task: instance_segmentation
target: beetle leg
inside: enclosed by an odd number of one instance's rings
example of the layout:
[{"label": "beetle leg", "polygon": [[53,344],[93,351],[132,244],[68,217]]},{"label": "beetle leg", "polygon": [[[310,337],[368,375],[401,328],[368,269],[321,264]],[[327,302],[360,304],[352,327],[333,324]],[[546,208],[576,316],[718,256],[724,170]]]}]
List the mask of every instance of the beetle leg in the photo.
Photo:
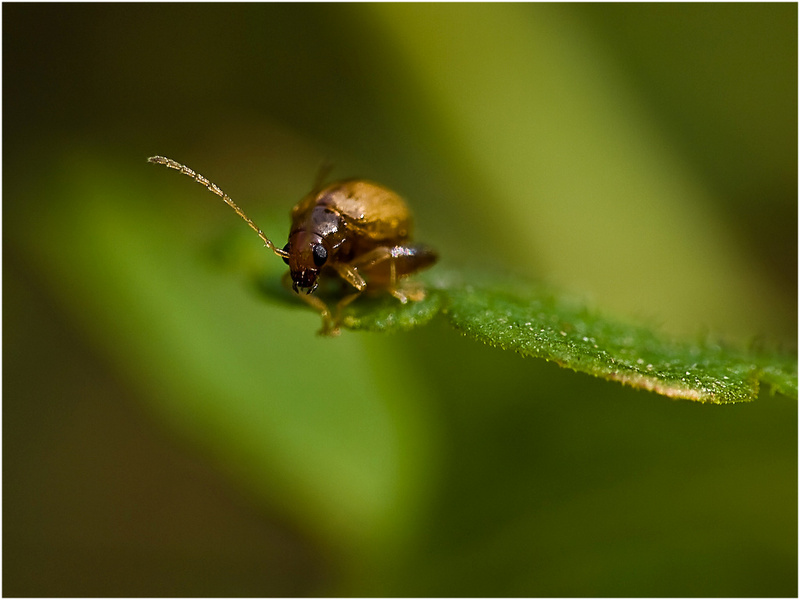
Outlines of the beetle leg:
[{"label": "beetle leg", "polygon": [[364,269],[368,270],[370,266],[384,263],[388,265],[390,273],[388,286],[382,286],[374,285],[375,288],[382,287],[386,289],[403,303],[407,303],[407,297],[396,289],[397,278],[395,265],[392,259],[392,247],[378,247],[366,253],[350,263],[339,263],[334,265],[340,276],[358,290],[358,292],[346,297],[337,304],[337,320],[341,316],[341,310],[367,288],[367,282],[359,271]]},{"label": "beetle leg", "polygon": [[394,297],[404,304],[409,301],[417,302],[423,300],[426,295],[425,288],[420,282],[416,281],[402,280],[400,287],[395,287],[388,290]]},{"label": "beetle leg", "polygon": [[339,301],[336,306],[336,312],[334,322],[334,328],[338,331],[339,327],[343,321],[343,313],[346,306],[347,306],[360,296],[362,292],[357,291],[346,296]]},{"label": "beetle leg", "polygon": [[[317,332],[319,335],[336,336],[340,334],[338,321],[334,321],[330,310],[325,302],[315,295],[300,293],[297,296],[320,313],[322,320],[322,328]],[[292,290],[292,282],[290,272],[286,272],[282,278],[282,283],[288,290]]]},{"label": "beetle leg", "polygon": [[403,280],[406,276],[432,265],[437,259],[436,253],[428,247],[421,245],[381,247],[367,253],[353,261],[347,266],[358,271],[360,277],[367,277],[370,288],[386,290],[404,304],[409,300],[416,301],[423,299],[425,295],[424,289],[419,283]]},{"label": "beetle leg", "polygon": [[338,332],[340,326],[343,320],[343,314],[344,308],[357,298],[367,287],[367,283],[355,267],[348,264],[340,263],[333,264],[333,266],[342,279],[354,287],[356,291],[349,294],[340,300],[337,304],[333,324],[334,330]]},{"label": "beetle leg", "polygon": [[367,287],[367,283],[364,278],[360,274],[357,267],[352,264],[336,263],[333,266],[341,278],[358,290],[359,293],[364,291]]},{"label": "beetle leg", "polygon": [[[437,260],[437,253],[425,246],[385,246],[376,248],[358,257],[349,263],[335,263],[331,265],[343,280],[353,287],[355,291],[341,299],[337,304],[333,315],[324,301],[313,295],[300,294],[301,299],[321,313],[323,326],[319,333],[323,335],[339,335],[344,309],[367,289],[387,291],[405,305],[408,301],[419,301],[425,298],[425,289],[419,282],[407,281],[405,277],[431,265]],[[291,278],[288,272],[284,277],[284,285],[291,288]]]}]

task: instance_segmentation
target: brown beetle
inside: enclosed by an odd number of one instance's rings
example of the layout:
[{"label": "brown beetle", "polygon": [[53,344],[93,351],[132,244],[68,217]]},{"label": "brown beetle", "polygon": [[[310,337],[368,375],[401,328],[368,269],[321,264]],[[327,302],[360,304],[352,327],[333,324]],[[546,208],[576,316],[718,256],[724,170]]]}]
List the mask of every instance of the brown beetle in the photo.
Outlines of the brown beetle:
[{"label": "brown beetle", "polygon": [[[371,182],[357,179],[341,181],[322,187],[322,173],[312,191],[292,209],[289,239],[283,249],[277,248],[244,212],[215,184],[186,166],[166,157],[154,156],[147,161],[164,165],[191,177],[222,198],[257,234],[268,248],[285,261],[291,269],[283,279],[301,298],[320,312],[323,322],[320,335],[338,335],[344,307],[366,290],[385,290],[402,302],[421,300],[425,295],[422,287],[410,285],[403,279],[413,273],[430,266],[437,260],[437,253],[424,245],[409,244],[412,227],[411,213],[402,198],[387,188]],[[317,287],[321,274],[335,273],[356,290],[339,301],[334,316],[325,302],[312,294]]]}]

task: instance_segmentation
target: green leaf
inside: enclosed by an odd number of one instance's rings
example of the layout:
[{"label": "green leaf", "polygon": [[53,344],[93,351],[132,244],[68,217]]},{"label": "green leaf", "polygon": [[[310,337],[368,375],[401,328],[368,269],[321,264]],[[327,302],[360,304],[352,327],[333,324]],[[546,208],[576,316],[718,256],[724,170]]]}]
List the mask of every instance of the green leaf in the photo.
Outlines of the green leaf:
[{"label": "green leaf", "polygon": [[345,327],[370,331],[382,331],[386,332],[408,330],[426,324],[441,311],[446,298],[441,290],[431,289],[426,294],[425,298],[419,301],[401,304],[394,298],[390,296],[374,297],[365,298],[357,303],[345,317],[343,323]]},{"label": "green leaf", "polygon": [[473,339],[532,358],[541,358],[576,371],[676,398],[719,404],[753,400],[758,396],[760,382],[769,384],[773,391],[797,398],[797,359],[786,355],[746,352],[708,340],[691,342],[671,340],[648,327],[615,321],[587,308],[583,303],[556,291],[534,286],[525,287],[516,282],[486,282],[466,284],[467,279],[451,271],[437,280],[428,276],[429,290],[424,301],[402,305],[391,297],[366,299],[353,304],[344,319],[344,325],[352,329],[389,331],[406,329],[426,323],[441,310],[451,325]]}]

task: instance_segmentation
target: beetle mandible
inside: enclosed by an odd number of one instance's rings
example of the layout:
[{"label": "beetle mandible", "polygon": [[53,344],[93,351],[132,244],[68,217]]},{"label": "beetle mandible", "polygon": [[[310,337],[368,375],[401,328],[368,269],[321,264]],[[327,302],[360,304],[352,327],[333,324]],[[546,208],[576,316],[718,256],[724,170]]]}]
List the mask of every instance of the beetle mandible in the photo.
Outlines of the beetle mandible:
[{"label": "beetle mandible", "polygon": [[[318,177],[313,189],[291,210],[291,225],[287,245],[279,249],[221,188],[187,166],[164,156],[154,156],[147,160],[152,163],[164,165],[192,178],[220,197],[253,229],[266,246],[287,263],[290,269],[283,277],[283,285],[290,286],[307,303],[319,311],[322,317],[321,335],[339,335],[344,308],[366,290],[384,290],[403,302],[422,300],[425,295],[423,287],[410,285],[404,278],[434,264],[439,256],[434,250],[422,244],[411,244],[412,216],[404,200],[392,191],[376,183],[358,179],[343,180],[327,185],[322,184],[323,172]],[[335,273],[356,290],[340,299],[333,314],[322,298],[312,295],[318,285],[320,276]]]}]

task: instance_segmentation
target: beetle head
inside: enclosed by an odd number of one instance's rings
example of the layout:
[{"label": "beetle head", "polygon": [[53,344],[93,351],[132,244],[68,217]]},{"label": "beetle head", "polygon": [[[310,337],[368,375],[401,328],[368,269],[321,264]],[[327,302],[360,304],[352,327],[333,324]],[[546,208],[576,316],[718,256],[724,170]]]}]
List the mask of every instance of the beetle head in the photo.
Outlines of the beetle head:
[{"label": "beetle head", "polygon": [[284,250],[289,256],[283,260],[289,265],[293,286],[293,290],[297,293],[304,292],[309,295],[317,288],[319,275],[328,258],[328,249],[319,235],[303,231],[298,231],[291,236]]}]

